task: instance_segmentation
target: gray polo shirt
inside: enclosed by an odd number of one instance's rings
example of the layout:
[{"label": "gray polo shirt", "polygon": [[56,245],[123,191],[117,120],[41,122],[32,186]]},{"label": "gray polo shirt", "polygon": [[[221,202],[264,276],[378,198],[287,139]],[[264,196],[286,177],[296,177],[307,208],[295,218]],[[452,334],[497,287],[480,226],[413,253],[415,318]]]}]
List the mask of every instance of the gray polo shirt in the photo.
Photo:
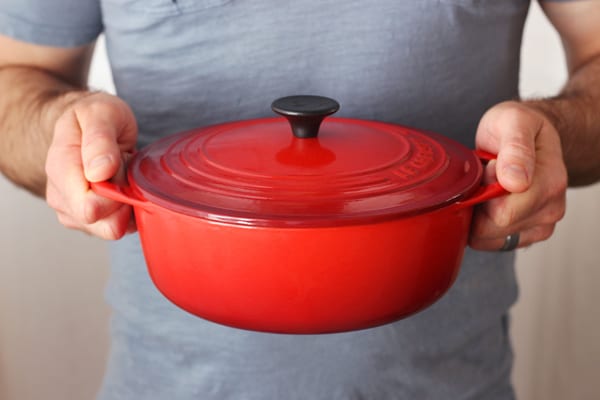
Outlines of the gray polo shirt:
[{"label": "gray polo shirt", "polygon": [[[376,1],[300,0],[5,0],[0,3],[0,31],[19,39],[52,46],[72,46],[88,43],[104,32],[118,94],[132,106],[140,126],[140,147],[164,135],[207,124],[272,115],[268,106],[274,98],[297,93],[321,94],[338,99],[344,107],[338,115],[395,122],[442,133],[472,147],[477,123],[487,108],[500,101],[517,98],[520,43],[529,0],[380,0]],[[509,378],[512,359],[507,329],[507,312],[517,296],[512,254],[467,251],[458,280],[446,296],[422,313],[392,324],[352,333],[299,336],[256,333],[220,326],[189,315],[164,299],[153,286],[147,274],[137,235],[132,235],[112,244],[112,274],[106,293],[113,310],[111,355],[100,399],[239,399],[383,400],[387,399],[452,400],[466,399],[505,400],[514,398]]]}]

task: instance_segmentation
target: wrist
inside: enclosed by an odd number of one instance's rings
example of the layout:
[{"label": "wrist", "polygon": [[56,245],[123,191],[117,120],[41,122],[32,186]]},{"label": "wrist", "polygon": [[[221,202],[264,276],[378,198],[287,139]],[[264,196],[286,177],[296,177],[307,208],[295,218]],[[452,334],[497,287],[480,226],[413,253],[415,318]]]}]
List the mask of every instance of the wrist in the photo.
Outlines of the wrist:
[{"label": "wrist", "polygon": [[596,101],[589,94],[579,91],[570,90],[556,97],[545,99],[525,100],[523,104],[540,113],[548,123],[552,125],[560,138],[564,161],[568,169],[570,186],[579,186],[591,184],[600,179],[600,162],[597,155],[600,144],[600,136],[598,136],[600,125],[594,111],[597,107]]},{"label": "wrist", "polygon": [[45,191],[46,177],[44,168],[46,156],[54,134],[54,126],[59,117],[78,99],[91,93],[69,84],[44,71],[35,68],[15,66],[0,68],[0,87],[3,91],[0,101],[0,126],[3,130],[3,135],[0,135],[0,172],[17,185],[22,187],[39,196],[43,196]]},{"label": "wrist", "polygon": [[578,101],[576,97],[561,95],[560,96],[543,99],[531,99],[522,101],[521,103],[542,115],[559,133],[564,130],[565,124],[564,111],[567,106],[570,114],[577,111],[578,107],[573,107]]},{"label": "wrist", "polygon": [[582,96],[562,94],[555,97],[544,99],[536,99],[526,100],[522,103],[542,115],[546,122],[552,125],[556,131],[561,141],[561,146],[566,157],[571,153],[574,142],[571,132],[579,126],[583,127],[587,125],[585,121],[587,117],[587,111],[586,101]]}]

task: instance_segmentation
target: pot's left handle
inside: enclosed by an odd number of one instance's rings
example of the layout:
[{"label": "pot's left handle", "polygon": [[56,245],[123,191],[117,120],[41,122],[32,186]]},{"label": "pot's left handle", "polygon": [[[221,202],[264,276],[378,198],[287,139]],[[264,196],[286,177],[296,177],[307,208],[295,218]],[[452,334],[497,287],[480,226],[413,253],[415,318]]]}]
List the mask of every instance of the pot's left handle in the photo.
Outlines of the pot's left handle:
[{"label": "pot's left handle", "polygon": [[[461,208],[474,206],[509,193],[508,191],[501,186],[499,182],[495,182],[491,184],[483,186],[469,198],[455,203],[456,206]],[[497,158],[497,156],[491,153],[481,150],[475,150],[475,153],[484,164]]]},{"label": "pot's left handle", "polygon": [[146,209],[148,209],[151,203],[136,196],[132,192],[130,186],[121,186],[108,181],[104,181],[102,182],[94,182],[90,183],[91,189],[96,193],[104,197],[120,202],[133,206],[137,206]]}]

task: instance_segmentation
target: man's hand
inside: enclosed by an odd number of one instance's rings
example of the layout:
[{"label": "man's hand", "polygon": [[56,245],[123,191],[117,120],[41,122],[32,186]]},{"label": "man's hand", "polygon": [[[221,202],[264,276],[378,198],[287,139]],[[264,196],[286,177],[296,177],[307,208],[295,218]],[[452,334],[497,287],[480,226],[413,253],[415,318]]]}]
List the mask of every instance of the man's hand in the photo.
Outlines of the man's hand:
[{"label": "man's hand", "polygon": [[135,230],[131,207],[97,195],[90,188],[89,182],[98,182],[111,179],[124,180],[125,162],[134,149],[137,135],[137,125],[133,114],[128,105],[118,98],[104,93],[94,93],[75,100],[58,119],[56,123],[52,142],[48,151],[46,163],[47,182],[46,189],[46,199],[49,205],[56,210],[60,222],[67,227],[81,230],[104,239],[118,239],[126,233]]},{"label": "man's hand", "polygon": [[86,84],[94,43],[72,48],[59,48],[30,44],[0,35],[0,88],[2,92],[0,101],[0,172],[17,185],[39,196],[46,196],[47,201],[57,212],[59,220],[68,227],[79,229],[106,239],[116,239],[135,228],[130,207],[98,196],[90,190],[89,182],[123,178],[125,158],[134,150],[137,133],[136,121],[129,107],[117,97],[101,93],[89,93]]},{"label": "man's hand", "polygon": [[496,179],[511,194],[493,200],[479,207],[475,214],[469,244],[474,248],[484,250],[497,250],[502,248],[508,235],[520,234],[520,247],[547,239],[552,233],[556,224],[564,214],[567,183],[574,186],[591,184],[600,180],[600,119],[597,112],[600,98],[600,1],[554,2],[541,3],[547,16],[560,35],[565,48],[569,70],[569,79],[559,95],[553,98],[523,102],[504,102],[490,109],[481,120],[476,139],[477,147],[498,154],[498,160],[487,165],[486,172],[488,181]]},{"label": "man's hand", "polygon": [[486,168],[486,181],[498,181],[510,194],[490,201],[477,208],[474,216],[469,245],[480,250],[499,250],[504,244],[507,236],[516,233],[520,234],[519,248],[550,238],[556,224],[565,214],[565,198],[568,181],[558,132],[545,116],[527,103],[505,102],[490,109],[483,117],[477,130],[476,143],[478,148],[498,155],[497,161],[490,162]]}]

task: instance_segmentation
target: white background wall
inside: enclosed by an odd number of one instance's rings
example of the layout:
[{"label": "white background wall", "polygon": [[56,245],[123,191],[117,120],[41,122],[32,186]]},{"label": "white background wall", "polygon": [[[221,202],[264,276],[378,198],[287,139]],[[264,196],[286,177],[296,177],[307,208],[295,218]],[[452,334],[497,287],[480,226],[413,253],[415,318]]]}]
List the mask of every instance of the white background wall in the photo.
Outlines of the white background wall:
[{"label": "white background wall", "polygon": [[[103,302],[103,291],[108,272],[104,242],[62,228],[41,200],[32,198],[0,177],[0,400],[38,400],[92,399],[100,383],[108,347],[108,309]],[[594,400],[600,398],[600,316],[596,306],[600,301],[600,259],[598,250],[600,231],[600,186],[571,191],[568,197],[568,213],[551,240],[518,253],[518,271],[521,284],[521,297],[513,313],[512,333],[516,355],[514,378],[520,400]],[[528,22],[523,54],[524,59],[522,90],[526,96],[554,94],[566,76],[558,40],[535,5]],[[104,54],[100,52],[95,59],[92,82],[95,87],[112,88]]]},{"label": "white background wall", "polygon": [[[521,400],[600,400],[600,305],[600,204],[600,184],[582,189],[570,189],[567,199],[567,214],[550,240],[544,243],[519,252],[517,270],[521,288],[520,300],[513,310],[513,327],[512,332],[516,361],[513,377]],[[527,97],[554,94],[561,87],[566,75],[559,39],[542,15],[536,3],[528,21],[524,46],[521,91]]]}]

